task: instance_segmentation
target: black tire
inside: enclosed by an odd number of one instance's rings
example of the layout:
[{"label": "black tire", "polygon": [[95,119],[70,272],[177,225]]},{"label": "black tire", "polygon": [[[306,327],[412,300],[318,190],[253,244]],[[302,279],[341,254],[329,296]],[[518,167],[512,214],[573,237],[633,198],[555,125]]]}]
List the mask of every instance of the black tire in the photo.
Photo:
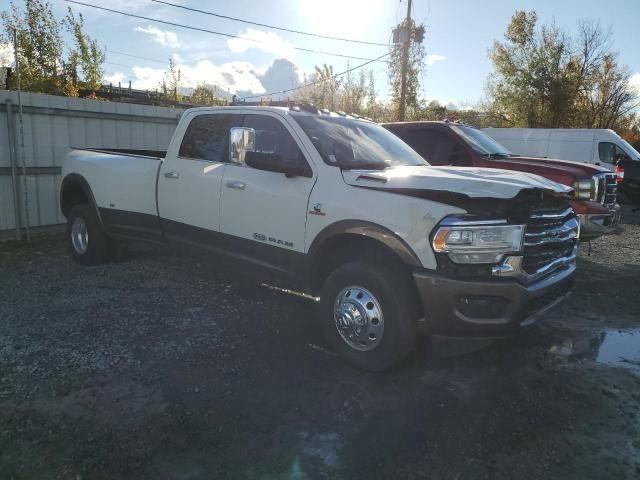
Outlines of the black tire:
[{"label": "black tire", "polygon": [[121,238],[117,238],[107,237],[107,258],[111,261],[116,262],[123,261],[127,258],[128,254],[128,241]]},{"label": "black tire", "polygon": [[[73,206],[67,220],[67,235],[70,251],[72,256],[75,261],[83,265],[96,265],[104,262],[107,255],[107,237],[94,209],[91,205],[85,204]],[[74,245],[73,234],[73,226],[77,219],[85,224],[86,228],[86,249],[83,251]]]},{"label": "black tire", "polygon": [[[416,322],[418,317],[417,300],[414,287],[408,274],[400,268],[370,263],[365,260],[357,260],[340,266],[329,275],[322,288],[320,303],[320,314],[324,332],[329,343],[340,355],[356,367],[370,371],[382,371],[390,369],[405,359],[415,346],[416,340]],[[378,343],[368,351],[357,350],[344,339],[338,330],[334,313],[336,301],[341,292],[351,286],[361,286],[374,296],[382,310],[384,329]]]}]

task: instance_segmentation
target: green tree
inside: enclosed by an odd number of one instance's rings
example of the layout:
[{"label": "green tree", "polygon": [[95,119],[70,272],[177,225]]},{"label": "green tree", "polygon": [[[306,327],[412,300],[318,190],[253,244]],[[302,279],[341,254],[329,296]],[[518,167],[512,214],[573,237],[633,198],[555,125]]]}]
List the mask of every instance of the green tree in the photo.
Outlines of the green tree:
[{"label": "green tree", "polygon": [[173,59],[169,59],[169,66],[160,84],[161,91],[166,98],[172,99],[175,101],[182,101],[183,97],[181,93],[183,84],[183,78],[181,70],[178,67]]},{"label": "green tree", "polygon": [[[68,31],[72,34],[74,41],[74,47],[70,53],[68,63],[74,82],[89,90],[97,90],[101,87],[104,74],[103,65],[106,59],[105,50],[100,48],[96,40],[89,37],[84,31],[84,20],[81,14],[76,18],[71,8],[68,8],[68,12],[63,22]],[[78,77],[78,69],[80,70],[81,76],[81,81]]]},{"label": "green tree", "polygon": [[204,106],[225,105],[228,103],[225,99],[218,96],[215,87],[210,87],[204,84],[198,84],[194,89],[189,99],[191,103],[195,105]]},{"label": "green tree", "polygon": [[[406,93],[405,100],[405,116],[407,120],[415,119],[419,117],[420,113],[420,100],[419,96],[420,88],[420,78],[424,68],[426,52],[423,44],[418,42],[417,39],[421,31],[424,35],[424,25],[416,26],[415,22],[411,19],[405,19],[399,27],[410,32],[410,46],[408,55]],[[396,113],[396,120],[398,114],[401,96],[403,44],[393,45],[390,52],[388,72],[390,87],[391,107]]]},{"label": "green tree", "polygon": [[9,10],[1,12],[3,31],[0,40],[13,45],[13,31],[17,31],[17,43],[20,66],[21,86],[24,90],[54,94],[63,94],[66,81],[64,77],[64,63],[62,58],[63,44],[59,25],[53,16],[50,2],[38,0],[25,0],[24,8],[22,12],[11,2]]},{"label": "green tree", "polygon": [[586,21],[579,24],[578,35],[571,36],[553,24],[537,26],[537,16],[535,12],[516,11],[506,31],[504,41],[496,41],[488,53],[496,72],[491,73],[486,86],[491,105],[490,110],[500,117],[508,119],[512,126],[557,128],[562,127],[615,128],[637,104],[635,94],[629,83],[630,71],[618,63],[616,53],[611,51],[610,34],[605,34],[598,23]]},{"label": "green tree", "polygon": [[341,100],[340,96],[341,92],[342,82],[341,78],[336,78],[332,67],[325,64],[322,67],[316,66],[314,71],[309,77],[305,76],[303,83],[309,85],[304,88],[298,90],[294,96],[294,100],[301,103],[309,103],[314,105],[319,108],[324,108],[335,111],[340,109]]}]

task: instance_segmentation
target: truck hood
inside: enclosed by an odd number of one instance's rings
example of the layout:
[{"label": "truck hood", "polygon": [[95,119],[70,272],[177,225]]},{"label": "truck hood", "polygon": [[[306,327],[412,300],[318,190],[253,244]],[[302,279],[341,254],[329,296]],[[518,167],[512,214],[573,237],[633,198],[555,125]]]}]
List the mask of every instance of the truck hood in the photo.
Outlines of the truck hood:
[{"label": "truck hood", "polygon": [[380,171],[362,170],[343,170],[343,177],[346,183],[353,186],[382,190],[400,193],[419,190],[435,192],[446,192],[461,195],[471,199],[477,198],[512,199],[524,190],[535,190],[553,194],[557,196],[568,194],[572,189],[551,180],[532,174],[499,169],[459,167],[411,166],[397,166]]},{"label": "truck hood", "polygon": [[571,186],[573,185],[574,181],[589,178],[600,173],[610,173],[606,168],[579,162],[542,158],[519,156],[505,158],[498,158],[487,160],[490,164],[496,168],[518,171],[524,171],[550,178],[560,183]]}]

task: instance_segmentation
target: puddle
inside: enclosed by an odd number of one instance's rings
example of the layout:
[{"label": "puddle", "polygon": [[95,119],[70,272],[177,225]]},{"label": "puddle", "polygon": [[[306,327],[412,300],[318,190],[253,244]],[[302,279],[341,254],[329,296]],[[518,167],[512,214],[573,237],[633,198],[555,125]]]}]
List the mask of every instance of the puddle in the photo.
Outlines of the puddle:
[{"label": "puddle", "polygon": [[631,329],[627,330],[610,330],[605,332],[603,340],[599,348],[595,361],[603,364],[631,369],[640,375],[640,329]]}]

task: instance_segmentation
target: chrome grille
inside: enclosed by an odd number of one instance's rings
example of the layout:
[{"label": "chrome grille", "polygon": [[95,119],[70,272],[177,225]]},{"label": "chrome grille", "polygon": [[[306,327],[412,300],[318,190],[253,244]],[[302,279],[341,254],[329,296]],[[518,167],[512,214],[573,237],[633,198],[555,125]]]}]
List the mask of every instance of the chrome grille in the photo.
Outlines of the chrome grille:
[{"label": "chrome grille", "polygon": [[609,209],[616,205],[617,189],[616,173],[607,173],[605,174],[600,174],[593,177],[596,183],[596,201]]},{"label": "chrome grille", "polygon": [[533,275],[560,259],[570,257],[576,245],[579,232],[579,223],[576,218],[575,214],[571,208],[561,210],[554,210],[536,211],[532,213],[526,225],[521,268],[528,274]]}]

